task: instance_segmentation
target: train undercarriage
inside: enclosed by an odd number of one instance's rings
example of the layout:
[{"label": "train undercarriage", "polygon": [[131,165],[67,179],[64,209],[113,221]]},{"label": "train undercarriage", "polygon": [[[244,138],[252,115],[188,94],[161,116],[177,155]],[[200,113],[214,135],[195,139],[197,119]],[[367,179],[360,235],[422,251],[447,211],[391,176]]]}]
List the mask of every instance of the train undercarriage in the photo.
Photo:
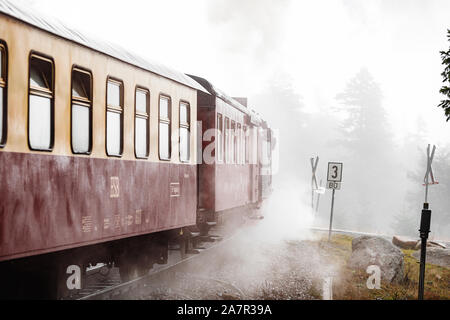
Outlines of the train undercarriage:
[{"label": "train undercarriage", "polygon": [[68,250],[4,262],[0,263],[0,300],[30,299],[47,300],[57,300],[73,299],[84,288],[87,274],[91,268],[100,265],[108,269],[115,267],[119,269],[120,277],[122,282],[127,282],[145,275],[156,265],[167,265],[170,250],[177,250],[182,259],[189,254],[199,253],[202,243],[219,241],[223,235],[218,236],[210,233],[212,227],[219,226],[225,235],[244,223],[249,219],[261,219],[257,206],[252,205],[217,213],[199,210],[197,217],[197,225],[193,226],[119,240]]}]

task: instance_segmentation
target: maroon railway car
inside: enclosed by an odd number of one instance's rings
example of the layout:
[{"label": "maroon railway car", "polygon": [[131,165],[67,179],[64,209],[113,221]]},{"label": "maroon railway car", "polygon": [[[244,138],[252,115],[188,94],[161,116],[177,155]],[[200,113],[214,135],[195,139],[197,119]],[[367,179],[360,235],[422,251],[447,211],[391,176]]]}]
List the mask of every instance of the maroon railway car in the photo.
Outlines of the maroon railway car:
[{"label": "maroon railway car", "polygon": [[[198,91],[198,99],[197,117],[201,124],[199,131],[203,134],[202,151],[203,162],[198,167],[199,187],[198,206],[204,220],[220,220],[228,214],[244,209],[258,209],[264,199],[269,195],[271,190],[272,144],[272,131],[256,112],[249,109],[245,98],[231,98],[215,87],[205,79],[195,76],[190,76],[203,86],[209,92]],[[213,140],[215,148],[210,148]]]},{"label": "maroon railway car", "polygon": [[[270,164],[261,165],[261,158],[270,158],[270,131],[259,116],[241,104],[216,90],[205,80],[196,78],[199,82],[184,74],[144,60],[120,48],[87,38],[59,23],[50,21],[6,0],[0,1],[0,203],[0,297],[66,298],[82,287],[87,268],[100,263],[118,267],[124,281],[145,273],[156,264],[167,264],[170,243],[177,242],[182,253],[192,244],[191,238],[199,229],[207,234],[208,228],[219,221],[217,214],[258,207],[270,189]],[[214,136],[211,155],[214,161],[207,164],[208,143],[202,141],[205,136],[197,131],[197,121],[203,123],[202,132],[218,129],[219,135],[216,154]],[[68,286],[67,281],[78,271],[82,280],[74,286]]]},{"label": "maroon railway car", "polygon": [[118,266],[124,279],[146,271],[155,263],[163,263],[167,260],[168,242],[172,235],[182,234],[182,228],[196,224],[197,202],[196,118],[197,114],[197,91],[206,91],[196,82],[184,74],[153,63],[149,63],[119,48],[89,39],[78,33],[7,1],[1,0],[0,5],[0,143],[0,287],[5,288],[7,283],[19,290],[38,279],[43,279],[36,287],[55,282],[55,286],[65,286],[68,266],[77,266],[84,271],[88,265],[101,262]]}]

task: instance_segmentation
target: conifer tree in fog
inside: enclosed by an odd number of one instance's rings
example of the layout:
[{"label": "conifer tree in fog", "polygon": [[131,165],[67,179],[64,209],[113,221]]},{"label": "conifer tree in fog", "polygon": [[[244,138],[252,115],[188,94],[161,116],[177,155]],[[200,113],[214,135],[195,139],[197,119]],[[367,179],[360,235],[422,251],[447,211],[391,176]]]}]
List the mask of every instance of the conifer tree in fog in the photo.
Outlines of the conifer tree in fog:
[{"label": "conifer tree in fog", "polygon": [[[290,79],[283,77],[282,78],[269,84],[262,93],[251,99],[251,105],[257,106],[259,111],[268,121],[271,127],[279,132],[278,142],[279,146],[280,169],[276,177],[274,177],[275,180],[291,178],[296,179],[300,179],[301,171],[299,168],[299,161],[307,156],[302,152],[307,152],[301,147],[305,142],[305,128],[308,123],[308,118],[303,111],[304,107],[301,96],[295,93],[291,85]],[[305,168],[309,163],[305,160]]]},{"label": "conifer tree in fog", "polygon": [[[383,96],[380,88],[367,69],[363,68],[347,85],[343,93],[338,94],[336,98],[343,107],[341,110],[347,114],[346,119],[342,122],[340,130],[342,138],[339,142],[350,151],[360,155],[363,153],[368,153],[380,155],[380,150],[384,148],[383,143],[390,143],[390,137],[387,130],[386,115],[385,111],[382,107],[382,102]],[[373,141],[375,137],[377,141]]]},{"label": "conifer tree in fog", "polygon": [[[441,51],[442,64],[443,64],[445,68],[441,75],[442,75],[444,84],[440,90],[441,94],[445,95],[445,99],[440,102],[439,107],[443,108],[447,117],[447,121],[449,121],[450,119],[450,48],[446,51]],[[449,42],[450,40],[450,30],[447,30],[447,35]]]},{"label": "conifer tree in fog", "polygon": [[389,220],[392,216],[398,193],[395,189],[395,181],[397,174],[395,161],[394,148],[385,111],[382,105],[383,97],[381,89],[367,69],[363,68],[349,82],[343,92],[337,95],[336,99],[341,106],[337,109],[346,116],[339,129],[339,139],[335,142],[345,150],[342,156],[344,163],[344,172],[345,178],[343,186],[342,197],[345,202],[344,213],[348,221],[352,222],[351,228],[357,228],[368,231],[386,230],[389,225]]},{"label": "conifer tree in fog", "polygon": [[274,182],[280,181],[284,182],[294,180],[300,183],[306,183],[309,187],[311,176],[311,169],[310,158],[317,156],[321,157],[317,174],[319,180],[325,178],[326,171],[326,165],[325,160],[330,149],[325,143],[330,140],[336,121],[332,114],[328,112],[321,112],[313,114],[305,112],[305,106],[300,95],[293,90],[292,81],[289,77],[281,75],[275,81],[271,81],[262,91],[262,93],[250,99],[252,105],[257,106],[257,111],[261,113],[273,129],[277,130],[279,134],[279,171],[274,178]]}]

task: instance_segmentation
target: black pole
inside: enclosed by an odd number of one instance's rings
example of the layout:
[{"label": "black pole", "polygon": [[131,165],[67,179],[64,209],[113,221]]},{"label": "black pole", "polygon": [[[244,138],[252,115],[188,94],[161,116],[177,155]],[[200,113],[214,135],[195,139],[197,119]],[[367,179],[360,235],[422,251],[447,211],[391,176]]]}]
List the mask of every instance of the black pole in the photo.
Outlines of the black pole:
[{"label": "black pole", "polygon": [[332,196],[331,213],[330,218],[329,233],[328,240],[330,243],[331,239],[332,228],[333,220],[334,203],[335,194],[335,190],[333,187]]},{"label": "black pole", "polygon": [[419,279],[419,286],[418,299],[423,301],[424,297],[424,286],[425,280],[426,258],[427,240],[430,232],[431,216],[431,210],[429,210],[429,204],[424,202],[421,218],[420,232],[421,244],[420,270]]}]

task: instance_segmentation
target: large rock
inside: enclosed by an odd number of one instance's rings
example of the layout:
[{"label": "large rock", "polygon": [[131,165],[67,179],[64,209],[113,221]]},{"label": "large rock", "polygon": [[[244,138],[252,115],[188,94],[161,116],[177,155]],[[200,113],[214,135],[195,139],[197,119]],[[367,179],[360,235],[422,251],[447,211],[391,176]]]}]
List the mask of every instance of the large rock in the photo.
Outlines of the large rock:
[{"label": "large rock", "polygon": [[[428,264],[432,264],[448,268],[450,268],[450,249],[446,249],[433,247],[431,248],[427,248],[426,255],[426,263]],[[414,257],[418,260],[420,260],[420,251],[418,251],[413,253],[413,257]]]},{"label": "large rock", "polygon": [[416,249],[417,244],[420,243],[420,240],[413,239],[399,236],[394,236],[392,240],[392,243],[398,247],[404,249],[412,250]]},{"label": "large rock", "polygon": [[375,265],[379,266],[381,270],[381,278],[389,283],[394,282],[398,282],[402,280],[404,275],[404,255],[402,251],[387,240],[380,237],[370,236],[362,236],[352,240],[352,254],[348,263],[349,269],[366,271],[368,266]]},{"label": "large rock", "polygon": [[[428,241],[427,244],[427,248],[439,248],[446,249],[446,245],[442,243],[434,241]],[[419,241],[416,246],[415,249],[416,250],[420,250],[421,248],[421,241]]]}]

